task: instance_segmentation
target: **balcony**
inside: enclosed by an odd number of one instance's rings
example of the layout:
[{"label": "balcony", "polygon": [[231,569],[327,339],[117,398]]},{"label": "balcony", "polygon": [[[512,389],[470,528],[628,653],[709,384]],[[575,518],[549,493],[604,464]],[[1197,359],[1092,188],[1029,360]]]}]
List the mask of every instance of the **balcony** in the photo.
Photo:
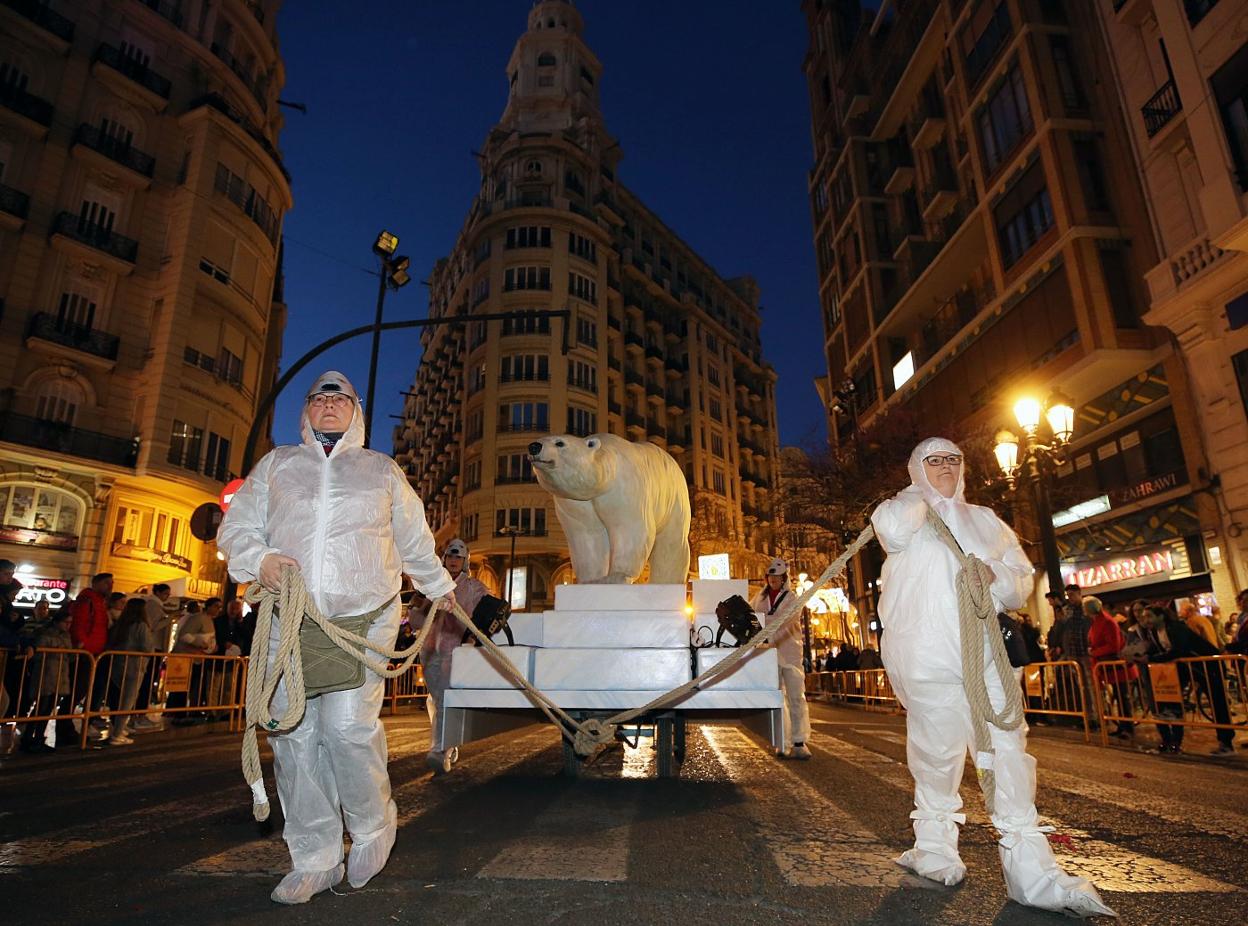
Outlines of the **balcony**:
[{"label": "balcony", "polygon": [[619,372],[623,366],[620,359],[614,356],[608,356],[607,362],[609,369]]},{"label": "balcony", "polygon": [[77,128],[73,139],[72,148],[75,154],[106,168],[110,167],[110,163],[101,163],[102,159],[125,168],[129,175],[128,179],[144,188],[149,187],[154,174],[155,159],[150,155],[133,147],[129,143],[107,134],[97,127],[84,123]]},{"label": "balcony", "polygon": [[616,225],[621,225],[625,224],[624,214],[612,196],[608,193],[604,191],[599,194],[595,203],[596,207],[601,215],[609,222]]},{"label": "balcony", "polygon": [[184,21],[180,10],[177,5],[169,0],[140,0],[138,1],[177,27],[182,29]]},{"label": "balcony", "polygon": [[656,423],[650,423],[647,428],[647,433],[649,437],[657,437],[666,440],[667,438],[667,430]]},{"label": "balcony", "polygon": [[919,106],[911,116],[908,126],[912,146],[916,149],[927,149],[934,146],[944,134],[946,121],[943,101],[937,92],[925,92],[921,98]]},{"label": "balcony", "polygon": [[29,195],[6,185],[0,184],[0,229],[11,231],[19,231],[23,226],[29,211]]},{"label": "balcony", "polygon": [[607,405],[608,412],[614,414],[622,414],[622,407],[620,403],[608,398]]},{"label": "balcony", "polygon": [[118,356],[119,337],[90,327],[65,321],[52,314],[41,312],[32,315],[26,336],[27,347],[34,347],[32,341],[42,342],[52,348],[52,352],[76,359],[83,359],[80,355],[85,354],[92,358],[99,358],[91,363],[102,368],[112,369]]},{"label": "balcony", "polygon": [[596,395],[598,390],[596,381],[586,378],[576,378],[569,374],[567,381],[568,386],[588,393]]},{"label": "balcony", "polygon": [[944,166],[938,166],[926,181],[921,191],[920,197],[923,219],[928,222],[937,222],[952,212],[958,201],[959,189],[957,180],[951,168]]},{"label": "balcony", "polygon": [[497,429],[498,433],[549,433],[549,426],[547,422],[525,422],[523,423],[500,423]]},{"label": "balcony", "polygon": [[966,78],[969,86],[972,90],[986,74],[989,68],[1006,45],[1012,32],[1012,25],[1006,0],[1000,0],[989,22],[966,57],[965,64]]},{"label": "balcony", "polygon": [[230,51],[217,41],[210,44],[210,52],[227,66],[256,100],[262,111],[266,109],[266,83],[262,75],[253,75],[247,67]]},{"label": "balcony", "polygon": [[884,192],[889,195],[899,195],[909,188],[913,182],[915,174],[912,151],[903,139],[897,138],[890,141],[888,148],[892,165],[892,170],[884,185]]},{"label": "balcony", "polygon": [[0,0],[0,6],[12,11],[26,23],[38,27],[32,31],[58,52],[65,52],[72,40],[75,29],[74,22],[53,10],[44,2],[37,0]]},{"label": "balcony", "polygon": [[644,337],[632,331],[627,331],[624,335],[624,341],[627,348],[633,348],[644,351],[645,347]]},{"label": "balcony", "polygon": [[209,93],[192,101],[188,106],[188,113],[202,107],[213,109],[237,125],[270,156],[288,183],[290,182],[291,176],[276,148],[262,132],[251,125],[247,119],[218,94]]},{"label": "balcony", "polygon": [[621,319],[613,314],[608,314],[607,319],[607,323],[609,327],[620,332],[622,325]]},{"label": "balcony", "polygon": [[660,345],[650,342],[645,344],[644,350],[645,356],[649,359],[654,359],[661,362],[665,360],[664,350]]},{"label": "balcony", "polygon": [[47,451],[85,458],[117,466],[133,468],[137,460],[139,441],[133,438],[121,438],[73,427],[63,423],[43,420],[10,412],[0,414],[0,441],[38,448]]},{"label": "balcony", "polygon": [[667,407],[669,414],[682,414],[686,409],[688,405],[688,397],[682,393],[672,390],[668,390],[665,395]]},{"label": "balcony", "polygon": [[627,427],[646,429],[646,420],[644,416],[631,411],[625,413],[625,419]]},{"label": "balcony", "polygon": [[643,375],[631,369],[625,369],[624,374],[625,381],[627,385],[644,386],[645,382]]},{"label": "balcony", "polygon": [[41,140],[45,138],[53,118],[53,108],[52,103],[7,83],[0,83],[0,116],[4,116],[21,127],[25,131]]},{"label": "balcony", "polygon": [[102,254],[110,266],[118,272],[127,275],[132,272],[137,258],[138,242],[104,227],[85,221],[77,215],[62,211],[54,220],[51,232],[51,241],[55,246],[91,260],[98,260]]},{"label": "balcony", "polygon": [[1140,109],[1147,135],[1150,139],[1157,135],[1182,109],[1182,103],[1173,79],[1166,82]]},{"label": "balcony", "polygon": [[665,398],[665,390],[662,382],[652,377],[646,380],[645,387],[648,399],[663,405]]},{"label": "balcony", "polygon": [[[170,80],[149,68],[146,64],[125,55],[116,47],[103,43],[97,49],[93,59],[92,72],[125,96],[134,97],[160,111],[164,109],[170,97],[172,85]],[[126,80],[113,80],[112,74],[120,75]]]}]

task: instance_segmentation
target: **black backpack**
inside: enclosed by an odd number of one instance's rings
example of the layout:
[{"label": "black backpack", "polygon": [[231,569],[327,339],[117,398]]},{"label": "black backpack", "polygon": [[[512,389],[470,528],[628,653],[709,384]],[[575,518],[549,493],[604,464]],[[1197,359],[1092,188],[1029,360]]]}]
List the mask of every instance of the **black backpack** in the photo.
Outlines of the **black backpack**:
[{"label": "black backpack", "polygon": [[[511,611],[511,605],[499,597],[486,595],[479,601],[472,614],[472,624],[484,635],[491,638],[499,632],[503,632],[507,639],[508,645],[514,645],[514,639],[508,624]],[[470,638],[475,641],[475,645],[480,646],[480,641],[473,637],[470,631],[465,630],[462,642],[467,643]]]},{"label": "black backpack", "polygon": [[738,594],[718,603],[715,612],[720,625],[715,640],[715,645],[720,646],[725,631],[730,632],[736,641],[735,645],[739,647],[750,638],[761,630],[761,626],[756,615],[748,602]]}]

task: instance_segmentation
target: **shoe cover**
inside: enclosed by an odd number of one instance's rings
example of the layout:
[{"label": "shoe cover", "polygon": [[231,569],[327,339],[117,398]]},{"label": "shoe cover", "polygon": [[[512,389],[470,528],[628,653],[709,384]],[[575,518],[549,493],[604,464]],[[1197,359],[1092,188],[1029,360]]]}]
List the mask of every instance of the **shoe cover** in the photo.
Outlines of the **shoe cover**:
[{"label": "shoe cover", "polygon": [[348,881],[353,888],[362,888],[383,869],[388,860],[395,841],[397,828],[396,822],[391,821],[379,835],[364,844],[352,844],[347,861]]},{"label": "shoe cover", "polygon": [[895,859],[896,863],[925,878],[950,886],[958,885],[965,878],[966,868],[958,853],[958,824],[965,823],[965,815],[961,813],[943,813],[916,810],[911,813],[916,837],[915,846]]},{"label": "shoe cover", "polygon": [[453,747],[447,751],[447,756],[452,766],[458,762],[459,754],[458,747]]},{"label": "shoe cover", "polygon": [[427,754],[425,762],[426,766],[434,772],[435,776],[450,772],[453,762],[448,752],[431,751]]},{"label": "shoe cover", "polygon": [[804,744],[798,743],[800,744],[795,744],[791,752],[791,758],[802,760],[807,760],[811,758],[812,754],[808,747]]},{"label": "shoe cover", "polygon": [[1116,913],[1104,904],[1094,886],[1084,878],[1066,873],[1059,866],[1045,834],[1048,828],[1035,827],[1003,834],[998,847],[1009,898],[1021,904],[1061,913],[1079,918],[1101,915],[1117,917]]},{"label": "shoe cover", "polygon": [[342,880],[344,868],[340,863],[335,868],[325,871],[308,871],[294,870],[287,874],[272,892],[271,899],[276,902],[290,905],[305,903],[318,893],[322,892],[336,885]]}]

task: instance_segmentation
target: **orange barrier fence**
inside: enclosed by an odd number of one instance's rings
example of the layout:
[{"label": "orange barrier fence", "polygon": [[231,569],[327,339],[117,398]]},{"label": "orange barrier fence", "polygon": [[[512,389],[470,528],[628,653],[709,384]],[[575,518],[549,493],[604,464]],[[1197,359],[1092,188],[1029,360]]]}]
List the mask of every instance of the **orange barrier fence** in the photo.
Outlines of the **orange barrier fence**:
[{"label": "orange barrier fence", "polygon": [[806,689],[808,694],[815,694],[827,699],[862,705],[865,709],[898,712],[901,708],[884,669],[857,670],[810,673],[806,675]]},{"label": "orange barrier fence", "polygon": [[1183,658],[1167,662],[1153,662],[1141,665],[1123,660],[1103,660],[1096,665],[1093,676],[1097,691],[1096,704],[1101,723],[1101,743],[1108,746],[1107,721],[1129,729],[1140,722],[1156,724],[1164,742],[1180,739],[1186,727],[1219,730],[1219,739],[1229,743],[1235,731],[1248,728],[1248,656],[1229,655]]}]

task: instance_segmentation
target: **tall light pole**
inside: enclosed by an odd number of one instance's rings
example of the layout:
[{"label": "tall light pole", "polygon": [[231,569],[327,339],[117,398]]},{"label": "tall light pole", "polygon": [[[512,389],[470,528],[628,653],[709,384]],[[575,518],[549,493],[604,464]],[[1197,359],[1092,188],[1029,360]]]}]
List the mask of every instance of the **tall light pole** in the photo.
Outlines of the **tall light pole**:
[{"label": "tall light pole", "polygon": [[373,418],[375,389],[385,296],[388,289],[397,290],[411,281],[408,272],[410,261],[408,257],[395,254],[399,238],[383,229],[379,234],[371,249],[380,258],[379,285],[372,341],[371,357],[365,407],[365,431],[364,444],[366,448],[371,446],[371,429]]},{"label": "tall light pole", "polygon": [[510,537],[510,550],[507,571],[507,602],[510,607],[513,600],[512,594],[514,579],[514,560],[517,535],[527,535],[527,530],[516,526],[505,525],[497,530],[498,535]]},{"label": "tall light pole", "polygon": [[[1063,462],[1063,454],[1073,435],[1074,409],[1070,399],[1059,391],[1054,391],[1043,406],[1035,397],[1022,397],[1014,406],[1015,416],[1024,435],[1022,441],[1009,429],[998,431],[994,454],[1013,491],[1017,488],[1020,474],[1031,487],[1040,530],[1043,553],[1050,591],[1061,594],[1064,586],[1051,507],[1049,482],[1055,466]],[[1049,436],[1048,442],[1041,441],[1040,434],[1042,412],[1048,426]]]}]

